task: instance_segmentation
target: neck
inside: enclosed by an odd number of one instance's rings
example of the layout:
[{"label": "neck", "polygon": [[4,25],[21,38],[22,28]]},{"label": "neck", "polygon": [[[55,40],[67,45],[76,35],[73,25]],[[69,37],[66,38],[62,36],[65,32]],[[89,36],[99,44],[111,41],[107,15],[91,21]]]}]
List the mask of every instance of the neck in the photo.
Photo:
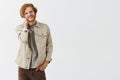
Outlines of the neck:
[{"label": "neck", "polygon": [[31,26],[35,24],[36,22],[36,20],[35,20],[32,22],[27,23]]}]

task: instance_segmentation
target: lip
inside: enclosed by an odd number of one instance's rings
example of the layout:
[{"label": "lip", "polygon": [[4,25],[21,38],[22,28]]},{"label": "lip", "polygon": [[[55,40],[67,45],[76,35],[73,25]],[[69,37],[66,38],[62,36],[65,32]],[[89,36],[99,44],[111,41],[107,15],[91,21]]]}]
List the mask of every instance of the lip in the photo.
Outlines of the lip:
[{"label": "lip", "polygon": [[28,16],[28,18],[33,18],[33,16]]}]

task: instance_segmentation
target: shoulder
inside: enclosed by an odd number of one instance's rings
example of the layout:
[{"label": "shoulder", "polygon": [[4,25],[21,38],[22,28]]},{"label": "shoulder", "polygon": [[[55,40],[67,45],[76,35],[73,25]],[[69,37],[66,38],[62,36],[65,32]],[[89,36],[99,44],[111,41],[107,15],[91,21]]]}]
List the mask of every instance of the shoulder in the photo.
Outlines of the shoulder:
[{"label": "shoulder", "polygon": [[44,32],[50,33],[50,29],[48,25],[44,23],[37,22],[37,28],[38,26],[39,30],[42,30]]},{"label": "shoulder", "polygon": [[49,29],[49,26],[47,24],[38,22],[37,23],[36,25],[39,27],[45,28]]}]

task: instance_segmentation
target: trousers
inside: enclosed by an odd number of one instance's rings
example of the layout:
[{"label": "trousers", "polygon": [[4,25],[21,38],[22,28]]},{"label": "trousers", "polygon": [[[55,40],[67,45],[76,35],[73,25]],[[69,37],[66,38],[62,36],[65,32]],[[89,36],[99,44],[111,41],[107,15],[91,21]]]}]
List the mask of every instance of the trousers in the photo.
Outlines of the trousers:
[{"label": "trousers", "polygon": [[46,80],[46,78],[45,71],[42,71],[38,70],[40,71],[35,71],[36,68],[29,69],[25,69],[18,67],[18,80]]}]

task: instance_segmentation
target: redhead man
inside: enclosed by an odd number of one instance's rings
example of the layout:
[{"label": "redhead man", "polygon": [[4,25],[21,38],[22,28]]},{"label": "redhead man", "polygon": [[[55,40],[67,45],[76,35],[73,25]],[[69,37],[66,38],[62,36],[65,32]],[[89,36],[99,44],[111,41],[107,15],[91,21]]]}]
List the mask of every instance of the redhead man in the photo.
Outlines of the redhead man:
[{"label": "redhead man", "polygon": [[16,58],[16,62],[18,66],[18,79],[21,80],[46,80],[45,71],[45,70],[47,66],[51,60],[53,46],[52,44],[52,40],[49,27],[48,28],[47,24],[41,23],[36,20],[37,9],[34,5],[30,3],[26,3],[21,7],[20,12],[21,17],[25,19],[24,23],[21,24],[17,26],[16,30],[20,44],[17,57]]}]

